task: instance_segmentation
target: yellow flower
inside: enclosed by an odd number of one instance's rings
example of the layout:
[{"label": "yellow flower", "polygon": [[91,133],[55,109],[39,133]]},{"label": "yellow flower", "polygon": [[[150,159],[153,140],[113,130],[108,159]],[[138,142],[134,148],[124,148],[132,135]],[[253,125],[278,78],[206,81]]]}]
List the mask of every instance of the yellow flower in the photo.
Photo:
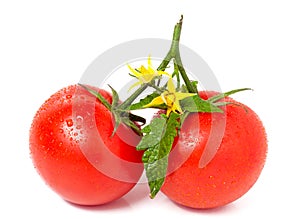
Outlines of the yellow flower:
[{"label": "yellow flower", "polygon": [[159,96],[155,98],[148,104],[143,107],[150,107],[157,106],[163,104],[163,103],[167,105],[167,115],[168,117],[171,111],[172,111],[176,113],[181,114],[182,112],[179,101],[185,98],[190,97],[196,95],[196,93],[186,93],[176,92],[176,90],[171,77],[168,81],[167,86],[167,91],[165,91]]},{"label": "yellow flower", "polygon": [[135,87],[139,85],[141,85],[145,83],[149,83],[155,77],[164,74],[170,77],[170,76],[167,72],[154,70],[152,66],[151,59],[149,55],[148,60],[148,68],[146,68],[142,65],[141,67],[136,70],[134,69],[129,65],[127,65],[129,69],[132,73],[139,81],[133,84],[129,89],[130,90]]}]

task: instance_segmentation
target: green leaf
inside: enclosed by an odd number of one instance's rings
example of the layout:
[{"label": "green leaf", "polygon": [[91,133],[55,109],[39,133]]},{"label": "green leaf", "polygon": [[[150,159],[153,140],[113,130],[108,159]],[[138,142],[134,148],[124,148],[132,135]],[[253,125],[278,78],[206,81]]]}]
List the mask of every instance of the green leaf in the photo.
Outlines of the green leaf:
[{"label": "green leaf", "polygon": [[151,131],[150,125],[148,125],[146,126],[142,129],[142,131],[144,134],[149,134]]},{"label": "green leaf", "polygon": [[99,93],[95,90],[87,86],[82,84],[77,84],[80,85],[82,87],[97,98],[107,109],[111,111],[111,104]]},{"label": "green leaf", "polygon": [[[180,89],[180,91],[184,93],[188,93],[188,90],[185,84],[183,84]],[[197,87],[198,85],[198,81],[191,81],[192,86]]]},{"label": "green leaf", "polygon": [[119,96],[115,89],[114,89],[109,85],[108,85],[110,88],[112,92],[112,107],[113,109],[117,107],[119,102]]},{"label": "green leaf", "polygon": [[154,118],[151,122],[150,124],[143,128],[142,132],[147,134],[141,139],[141,140],[137,146],[137,150],[145,150],[155,145],[160,143],[162,135],[166,120],[162,118]]},{"label": "green leaf", "polygon": [[231,95],[239,92],[249,90],[253,90],[250,88],[240,88],[242,89],[237,89],[233,90],[223,93],[218,94],[209,98],[208,101],[212,103],[216,103],[215,102],[224,98]]},{"label": "green leaf", "polygon": [[122,119],[121,120],[120,114],[114,111],[112,111],[113,117],[114,115],[114,120],[115,124],[114,125],[114,129],[111,135],[112,138],[115,134],[118,128],[121,123]]},{"label": "green leaf", "polygon": [[159,96],[160,95],[156,92],[153,92],[153,93],[140,100],[139,102],[131,105],[129,109],[132,110],[134,110],[143,109],[143,105],[144,106],[148,104],[155,98]]},{"label": "green leaf", "polygon": [[187,111],[190,112],[224,112],[217,106],[216,106],[210,102],[205,100],[201,98],[197,95],[194,96],[186,98],[181,101],[181,105],[182,109]]},{"label": "green leaf", "polygon": [[247,113],[248,111],[248,110],[246,106],[245,105],[234,102],[230,102],[224,101],[226,102],[218,102],[213,104],[219,107],[222,106],[230,105],[228,104],[233,105],[240,107],[242,107]]},{"label": "green leaf", "polygon": [[118,128],[122,121],[122,119],[120,114],[121,113],[116,110],[118,109],[116,109],[119,103],[119,96],[115,89],[114,89],[109,85],[108,85],[110,88],[112,92],[112,100],[111,111],[113,115],[114,119],[114,129],[111,136],[112,137],[114,136]]},{"label": "green leaf", "polygon": [[134,132],[140,136],[143,136],[143,134],[140,129],[135,123],[135,122],[132,121],[128,118],[130,117],[122,117],[122,122],[129,127],[134,131],[136,131]]},{"label": "green leaf", "polygon": [[176,113],[171,113],[168,118],[162,115],[158,118],[154,118],[149,125],[144,128],[142,132],[146,133],[138,145],[136,150],[145,150],[142,160],[143,161],[150,190],[150,197],[154,198],[159,191],[164,182],[167,171],[168,163],[168,156],[171,150],[174,139],[177,135],[177,131],[180,126],[179,117],[181,116]]}]

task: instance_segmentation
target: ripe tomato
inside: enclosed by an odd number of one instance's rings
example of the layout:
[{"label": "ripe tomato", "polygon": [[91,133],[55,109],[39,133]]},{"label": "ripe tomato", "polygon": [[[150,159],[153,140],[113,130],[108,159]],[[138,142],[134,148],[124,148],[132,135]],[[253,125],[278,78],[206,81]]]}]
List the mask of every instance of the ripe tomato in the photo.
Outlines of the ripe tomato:
[{"label": "ripe tomato", "polygon": [[[169,157],[169,167],[172,171],[168,175],[162,188],[162,192],[169,198],[175,202],[188,207],[205,209],[222,206],[231,202],[237,199],[247,192],[254,184],[258,178],[263,168],[265,162],[267,150],[267,140],[265,131],[262,123],[258,116],[248,107],[239,103],[228,97],[224,100],[236,103],[223,107],[224,113],[198,113],[190,114],[186,119],[180,131],[179,137]],[[211,142],[218,137],[218,132],[222,134],[220,144],[212,160],[205,166],[198,165],[209,138],[213,137]],[[199,92],[201,98],[207,98],[207,95],[212,97],[212,93]],[[211,136],[213,127],[215,129],[214,136]],[[179,166],[180,161],[184,159],[186,160]],[[206,147],[216,147],[211,144]],[[224,126],[221,123],[225,121]]]},{"label": "ripe tomato", "polygon": [[[50,187],[64,199],[75,204],[86,205],[97,205],[109,202],[119,198],[132,189],[141,176],[143,169],[141,162],[142,152],[137,152],[135,147],[141,138],[130,129],[121,124],[115,135],[111,137],[113,129],[113,118],[111,113],[92,95],[80,86],[74,85],[60,90],[49,98],[40,108],[37,112],[33,120],[30,132],[30,146],[31,156],[36,169],[41,176]],[[112,101],[111,95],[103,90],[98,91],[110,102]]]}]

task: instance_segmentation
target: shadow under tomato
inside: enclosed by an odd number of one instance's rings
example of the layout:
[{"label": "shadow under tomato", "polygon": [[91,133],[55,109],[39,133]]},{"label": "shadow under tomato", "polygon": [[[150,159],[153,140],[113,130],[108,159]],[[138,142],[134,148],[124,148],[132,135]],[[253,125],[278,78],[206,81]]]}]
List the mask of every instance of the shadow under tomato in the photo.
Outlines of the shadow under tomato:
[{"label": "shadow under tomato", "polygon": [[226,214],[230,212],[235,211],[236,207],[234,203],[228,204],[224,206],[214,208],[206,209],[199,209],[188,207],[182,205],[177,203],[170,200],[173,204],[182,209],[186,211],[193,212],[191,213],[204,214]]},{"label": "shadow under tomato", "polygon": [[134,204],[144,198],[148,198],[149,191],[147,185],[146,185],[139,183],[130,191],[125,195],[119,199],[116,200],[105,204],[93,206],[89,206],[79,205],[66,201],[67,203],[76,208],[89,211],[96,211],[113,210],[125,208],[129,208]]},{"label": "shadow under tomato", "polygon": [[66,201],[68,204],[76,208],[89,211],[97,211],[112,210],[125,208],[129,208],[130,206],[130,205],[123,197],[121,198],[116,200],[105,204],[92,206],[79,205]]}]

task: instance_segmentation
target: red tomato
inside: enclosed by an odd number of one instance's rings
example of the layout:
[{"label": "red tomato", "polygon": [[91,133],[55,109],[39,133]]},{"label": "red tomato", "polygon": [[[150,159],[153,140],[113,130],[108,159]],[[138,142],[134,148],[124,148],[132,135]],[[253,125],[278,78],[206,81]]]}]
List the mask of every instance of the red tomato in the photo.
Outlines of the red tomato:
[{"label": "red tomato", "polygon": [[[40,108],[37,112],[33,120],[30,132],[30,146],[31,156],[36,169],[41,176],[50,187],[64,199],[75,204],[86,205],[97,205],[106,203],[119,198],[132,189],[139,179],[143,170],[143,166],[141,163],[142,152],[137,152],[135,147],[141,138],[130,129],[121,124],[115,136],[111,137],[113,129],[113,118],[111,112],[106,109],[94,96],[78,85],[74,85],[60,90],[49,98]],[[110,102],[112,101],[111,95],[103,90],[98,91]]]},{"label": "red tomato", "polygon": [[[230,104],[223,108],[225,114],[217,113],[194,113],[189,115],[184,122],[183,126],[180,131],[180,135],[174,146],[169,158],[169,165],[170,173],[166,178],[162,191],[166,196],[175,202],[188,207],[204,209],[218,207],[232,202],[240,197],[248,191],[254,184],[258,178],[263,168],[265,162],[267,150],[267,140],[265,130],[261,121],[257,115],[248,107],[239,103],[228,97],[224,100],[239,104],[240,105]],[[212,147],[211,150],[217,146],[212,144],[206,145],[210,137],[212,143],[219,138],[221,142],[212,160],[205,166],[200,166],[200,161],[205,147]],[[201,98],[208,98],[204,92],[199,92]],[[212,137],[212,129],[216,130],[215,131]],[[209,97],[214,93],[208,93]],[[218,132],[222,135],[218,137]],[[180,161],[183,161],[181,166]]]}]

